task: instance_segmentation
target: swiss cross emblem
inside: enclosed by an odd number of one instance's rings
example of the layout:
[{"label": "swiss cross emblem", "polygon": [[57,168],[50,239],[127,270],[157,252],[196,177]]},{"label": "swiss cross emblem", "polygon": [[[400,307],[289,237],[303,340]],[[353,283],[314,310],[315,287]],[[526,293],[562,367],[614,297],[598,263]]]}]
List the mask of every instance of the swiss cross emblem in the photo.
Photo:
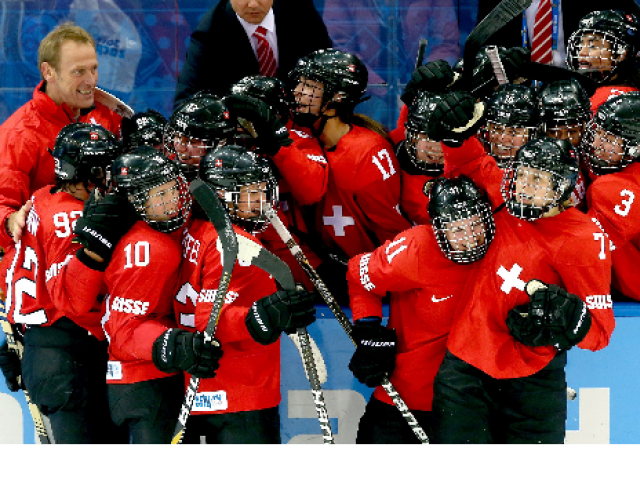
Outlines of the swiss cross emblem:
[{"label": "swiss cross emblem", "polygon": [[355,72],[356,68],[355,65],[352,64],[348,66],[348,70],[352,73]]},{"label": "swiss cross emblem", "polygon": [[222,167],[223,163],[221,158],[217,158],[215,161],[215,167],[220,167],[218,168]]},{"label": "swiss cross emblem", "polygon": [[96,132],[90,132],[90,136],[91,140],[98,140],[99,138],[98,133]]},{"label": "swiss cross emblem", "polygon": [[120,173],[122,175],[127,175],[128,173],[128,168],[126,167],[122,167]]},{"label": "swiss cross emblem", "polygon": [[225,119],[229,119],[229,115],[230,116],[228,111],[224,111],[223,115]]},{"label": "swiss cross emblem", "polygon": [[631,15],[627,14],[626,17],[626,19],[630,22],[634,22],[634,18]]}]

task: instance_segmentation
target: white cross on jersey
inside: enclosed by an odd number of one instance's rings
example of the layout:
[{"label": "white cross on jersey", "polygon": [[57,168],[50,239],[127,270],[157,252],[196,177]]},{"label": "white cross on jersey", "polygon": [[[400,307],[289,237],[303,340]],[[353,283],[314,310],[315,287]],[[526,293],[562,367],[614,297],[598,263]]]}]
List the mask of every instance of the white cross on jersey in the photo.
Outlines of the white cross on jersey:
[{"label": "white cross on jersey", "polygon": [[509,294],[514,287],[521,291],[525,291],[525,282],[518,278],[523,269],[516,262],[509,272],[501,265],[497,273],[504,281],[500,289],[505,293]]},{"label": "white cross on jersey", "polygon": [[356,225],[353,217],[346,216],[342,216],[342,206],[338,205],[332,207],[333,211],[333,216],[323,216],[323,221],[324,225],[329,226],[333,226],[335,236],[345,236],[345,227],[351,225]]}]

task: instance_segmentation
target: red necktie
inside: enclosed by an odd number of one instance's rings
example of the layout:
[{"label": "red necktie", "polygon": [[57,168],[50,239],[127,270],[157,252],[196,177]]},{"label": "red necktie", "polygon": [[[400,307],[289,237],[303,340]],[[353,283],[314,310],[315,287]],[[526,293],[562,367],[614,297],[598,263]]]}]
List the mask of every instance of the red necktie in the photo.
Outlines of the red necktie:
[{"label": "red necktie", "polygon": [[260,25],[256,30],[253,35],[257,40],[257,51],[260,75],[272,77],[275,76],[276,70],[276,63],[273,51],[266,37],[267,30]]},{"label": "red necktie", "polygon": [[553,59],[552,54],[552,13],[551,0],[541,0],[535,18],[533,33],[533,39],[531,45],[531,61],[546,64],[551,64]]}]

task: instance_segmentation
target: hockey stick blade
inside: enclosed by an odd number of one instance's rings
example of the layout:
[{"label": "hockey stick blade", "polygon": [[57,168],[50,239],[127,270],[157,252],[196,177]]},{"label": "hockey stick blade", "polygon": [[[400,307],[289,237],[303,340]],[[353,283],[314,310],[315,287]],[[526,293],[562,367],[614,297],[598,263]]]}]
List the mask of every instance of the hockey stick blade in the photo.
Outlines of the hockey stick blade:
[{"label": "hockey stick blade", "polygon": [[[311,265],[299,246],[295,241],[280,219],[275,211],[270,211],[268,215],[272,224],[282,240],[287,246],[302,268],[309,277],[317,290],[348,336],[351,341],[355,344],[352,334],[352,327],[350,321],[313,267]],[[386,375],[381,385],[387,392],[397,408],[405,419],[417,438],[422,443],[429,443],[428,437],[396,390],[391,383]]]},{"label": "hockey stick blade", "polygon": [[100,103],[124,118],[131,118],[134,114],[134,110],[121,100],[115,96],[98,87],[95,87],[94,92],[94,102]]},{"label": "hockey stick blade", "polygon": [[[222,273],[205,332],[205,341],[213,341],[213,339],[221,311],[229,286],[233,269],[238,255],[238,244],[233,225],[217,194],[201,179],[196,179],[191,182],[190,189],[194,198],[204,210],[216,231],[222,247],[222,260],[223,266]],[[192,408],[200,383],[200,379],[192,376],[188,385],[171,443],[176,444],[181,444],[186,428],[186,424]]]},{"label": "hockey stick blade", "polygon": [[[305,372],[312,391],[314,404],[319,421],[323,436],[323,443],[334,445],[335,441],[331,430],[329,418],[325,403],[320,380],[310,338],[306,328],[298,328],[297,333]],[[274,279],[283,289],[293,290],[297,287],[290,269],[286,263],[263,247],[245,237],[239,236],[238,241],[241,247],[238,259],[250,263],[271,275]]]},{"label": "hockey stick blade", "polygon": [[532,0],[502,0],[486,17],[479,22],[469,35],[465,43],[463,58],[463,79],[466,83],[472,74],[476,55],[487,40],[506,25],[510,21],[515,18],[531,5]]}]

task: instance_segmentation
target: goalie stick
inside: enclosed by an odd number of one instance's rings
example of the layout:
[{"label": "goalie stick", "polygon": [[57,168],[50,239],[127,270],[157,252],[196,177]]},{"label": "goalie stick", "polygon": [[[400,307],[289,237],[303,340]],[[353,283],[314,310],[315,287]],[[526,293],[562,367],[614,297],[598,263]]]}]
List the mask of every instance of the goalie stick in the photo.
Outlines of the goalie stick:
[{"label": "goalie stick", "polygon": [[[293,276],[287,264],[279,258],[261,246],[245,237],[239,236],[238,241],[240,247],[238,259],[248,262],[261,269],[273,277],[276,282],[285,290],[295,290],[296,286]],[[310,384],[314,403],[323,436],[323,443],[328,444],[334,444],[335,442],[332,432],[322,389],[308,333],[305,327],[296,329],[305,372]]]},{"label": "goalie stick", "polygon": [[[205,212],[218,234],[218,238],[222,246],[222,273],[207,325],[204,334],[204,342],[212,342],[222,308],[229,286],[232,273],[239,250],[237,239],[230,219],[217,194],[201,179],[194,179],[189,186],[193,196]],[[189,382],[176,427],[172,439],[171,444],[181,444],[187,423],[200,382],[199,378],[192,376]]]},{"label": "goalie stick", "polygon": [[131,118],[134,114],[134,110],[121,100],[115,96],[98,87],[94,87],[94,102],[98,102],[124,118]]},{"label": "goalie stick", "polygon": [[502,28],[510,21],[519,15],[531,5],[532,0],[502,0],[486,17],[479,22],[466,39],[465,44],[463,58],[463,70],[462,77],[466,84],[472,74],[476,55],[487,40]]},{"label": "goalie stick", "polygon": [[[281,221],[276,212],[271,210],[268,215],[275,229],[310,279],[350,339],[356,345],[352,335],[352,327],[350,321],[313,267],[311,265],[299,246]],[[381,385],[390,397],[415,435],[421,443],[429,443],[428,437],[416,419],[389,380],[386,375]]]},{"label": "goalie stick", "polygon": [[[19,339],[16,338],[12,325],[7,318],[4,302],[0,302],[0,321],[9,349],[15,352],[21,361],[24,347]],[[26,398],[27,403],[40,444],[49,444],[51,443],[40,411],[36,404],[32,401],[26,388],[22,385],[22,389]],[[18,377],[18,383],[22,384],[21,377]]]}]

